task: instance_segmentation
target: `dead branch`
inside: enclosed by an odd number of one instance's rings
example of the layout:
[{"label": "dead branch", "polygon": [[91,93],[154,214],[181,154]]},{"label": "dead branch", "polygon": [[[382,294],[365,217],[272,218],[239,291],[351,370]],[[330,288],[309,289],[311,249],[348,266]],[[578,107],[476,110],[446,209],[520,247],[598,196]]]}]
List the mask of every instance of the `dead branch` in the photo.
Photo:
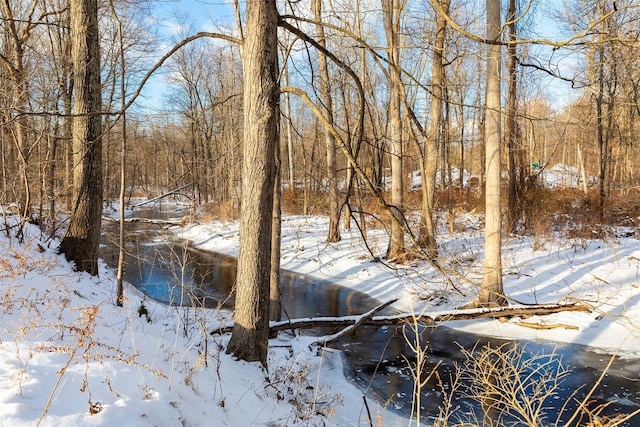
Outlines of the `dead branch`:
[{"label": "dead branch", "polygon": [[397,301],[397,299],[394,299],[379,305],[373,309],[368,312],[364,314],[354,323],[334,334],[322,337],[315,341],[310,345],[325,345],[330,342],[334,341],[339,338],[347,334],[373,317],[377,313]]},{"label": "dead branch", "polygon": [[156,197],[146,200],[143,201],[137,204],[132,205],[131,207],[134,208],[150,203],[156,202],[157,201],[168,196],[178,193],[182,190],[192,185],[194,183],[192,182],[175,189]]},{"label": "dead branch", "polygon": [[516,325],[533,329],[540,330],[546,330],[558,328],[561,328],[573,330],[579,330],[578,326],[561,323],[557,323],[545,324],[539,323],[519,322],[515,322]]}]

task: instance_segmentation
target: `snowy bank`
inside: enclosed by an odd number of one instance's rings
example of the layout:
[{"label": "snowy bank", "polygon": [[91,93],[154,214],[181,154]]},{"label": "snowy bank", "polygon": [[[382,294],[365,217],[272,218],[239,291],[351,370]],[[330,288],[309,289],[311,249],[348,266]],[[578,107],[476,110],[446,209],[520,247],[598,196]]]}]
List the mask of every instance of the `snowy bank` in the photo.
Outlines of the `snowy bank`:
[{"label": "snowy bank", "polygon": [[[609,240],[547,240],[535,251],[532,237],[516,237],[504,242],[503,253],[504,288],[512,304],[526,304],[582,301],[593,307],[593,313],[571,312],[526,319],[527,323],[567,325],[571,328],[534,329],[519,326],[520,318],[504,322],[496,320],[450,321],[446,326],[484,335],[508,338],[538,339],[591,346],[604,352],[640,358],[640,241],[633,237],[613,237]],[[383,302],[395,298],[400,300],[393,306],[401,311],[436,314],[455,309],[473,300],[478,288],[455,275],[451,277],[464,295],[452,291],[444,278],[425,262],[415,262],[405,265],[386,264],[378,261],[386,251],[387,237],[383,230],[369,229],[367,246],[356,229],[342,231],[342,241],[328,244],[325,239],[328,226],[328,218],[317,216],[285,216],[282,223],[281,268],[332,282],[367,294]],[[447,267],[455,269],[476,283],[480,283],[483,255],[483,238],[476,219],[469,217],[467,231],[440,235],[442,261]],[[200,249],[238,256],[238,222],[213,221],[174,229],[175,233]]]},{"label": "snowy bank", "polygon": [[[0,363],[0,426],[60,426],[263,426],[316,425],[369,426],[360,390],[344,380],[341,357],[330,352],[317,356],[308,348],[304,339],[273,344],[269,357],[269,373],[258,365],[237,361],[224,352],[226,337],[208,336],[207,329],[227,320],[229,312],[170,307],[148,300],[133,288],[127,288],[124,308],[115,306],[115,273],[101,264],[99,278],[72,271],[71,265],[55,251],[58,242],[41,243],[39,229],[28,226],[24,245],[2,233],[0,237]],[[403,424],[398,417],[371,402],[371,411],[387,425]]]}]

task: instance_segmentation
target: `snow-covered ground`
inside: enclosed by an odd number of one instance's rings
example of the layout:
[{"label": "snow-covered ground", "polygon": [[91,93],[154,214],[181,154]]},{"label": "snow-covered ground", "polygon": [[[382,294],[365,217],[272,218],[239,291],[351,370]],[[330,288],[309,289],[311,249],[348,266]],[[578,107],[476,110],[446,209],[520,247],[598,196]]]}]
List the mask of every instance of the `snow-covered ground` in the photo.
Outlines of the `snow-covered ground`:
[{"label": "snow-covered ground", "polygon": [[[114,306],[115,273],[102,264],[99,278],[76,272],[56,251],[57,241],[42,242],[39,230],[29,226],[23,244],[1,233],[0,243],[0,426],[194,426],[309,425],[370,426],[360,390],[344,380],[340,356],[333,352],[308,350],[308,338],[272,341],[268,373],[257,365],[235,361],[223,351],[228,337],[210,337],[204,332],[229,319],[227,312],[170,308],[153,303],[128,286],[124,308]],[[583,344],[626,357],[640,358],[640,239],[614,236],[607,240],[546,240],[536,252],[531,237],[508,238],[503,251],[505,291],[514,303],[583,301],[593,306],[593,313],[569,312],[524,320],[530,323],[571,325],[578,328],[531,329],[517,325],[518,318],[504,323],[494,320],[449,322],[448,327],[508,337],[536,338]],[[362,291],[382,301],[398,298],[395,308],[435,314],[456,308],[473,299],[476,287],[462,280],[453,278],[465,295],[451,293],[447,283],[422,261],[394,268],[373,261],[356,229],[342,231],[342,242],[326,243],[327,219],[322,217],[286,216],[283,222],[282,267]],[[467,232],[440,235],[442,262],[478,283],[482,264],[482,234],[477,217],[462,218]],[[212,221],[172,230],[200,248],[235,255],[238,249],[238,222]],[[407,425],[407,421],[369,400],[374,425]],[[385,253],[387,241],[384,231],[369,229],[368,245],[377,257]]]},{"label": "snow-covered ground", "polygon": [[[519,318],[505,323],[488,320],[450,322],[447,326],[488,335],[512,338],[537,338],[591,346],[631,357],[640,357],[640,241],[634,237],[612,237],[608,241],[579,239],[569,240],[548,238],[535,252],[532,237],[516,237],[504,241],[503,254],[504,284],[506,296],[513,299],[512,304],[555,303],[582,301],[593,307],[593,312],[567,312],[526,319],[529,323],[559,323],[579,327],[544,330],[518,326]],[[342,241],[328,244],[325,240],[328,221],[325,217],[288,216],[283,219],[281,268],[290,270],[333,282],[365,293],[383,302],[395,298],[400,299],[393,306],[403,311],[434,314],[448,312],[473,300],[476,296],[483,259],[483,233],[475,217],[461,218],[467,232],[439,235],[444,266],[456,269],[476,284],[471,284],[454,275],[450,276],[464,296],[451,291],[443,277],[421,261],[402,266],[373,261],[356,228],[342,231]],[[187,226],[177,231],[180,236],[191,241],[198,248],[238,256],[238,226],[236,222],[216,222]],[[367,230],[368,246],[377,258],[384,255],[388,241],[383,230]]]}]

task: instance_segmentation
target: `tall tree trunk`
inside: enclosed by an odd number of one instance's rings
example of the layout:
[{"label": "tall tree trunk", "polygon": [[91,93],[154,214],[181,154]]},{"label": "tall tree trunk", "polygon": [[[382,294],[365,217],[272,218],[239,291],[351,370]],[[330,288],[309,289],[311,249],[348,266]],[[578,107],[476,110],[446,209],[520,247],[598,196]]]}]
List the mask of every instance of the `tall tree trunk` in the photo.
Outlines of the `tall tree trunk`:
[{"label": "tall tree trunk", "polygon": [[[339,225],[340,217],[340,205],[338,197],[337,178],[336,145],[335,137],[327,130],[322,128],[325,136],[327,168],[327,181],[329,197],[329,226],[327,238],[327,242],[336,242],[341,240]],[[319,62],[321,110],[327,119],[329,124],[333,125],[333,101],[331,91],[331,87],[326,56],[323,52],[319,52],[318,64]],[[323,25],[318,22],[322,22],[322,0],[313,0],[312,5],[314,15],[317,22],[316,26],[317,40],[319,45],[326,49],[326,39]]]},{"label": "tall tree trunk", "polygon": [[[444,107],[442,135],[442,144],[444,148],[444,152],[446,161],[447,183],[447,206],[449,230],[451,234],[454,232],[455,216],[454,201],[454,197],[453,193],[454,189],[454,181],[452,171],[453,166],[451,156],[452,158],[451,141],[451,120],[449,96],[449,92],[446,79],[443,81]],[[460,174],[460,179],[463,177]]]},{"label": "tall tree trunk", "polygon": [[124,293],[123,278],[125,262],[125,233],[126,229],[125,212],[126,178],[127,148],[128,139],[127,118],[125,109],[126,101],[126,70],[127,72],[125,53],[123,27],[114,4],[114,0],[110,0],[111,11],[117,25],[117,33],[119,45],[120,77],[120,97],[122,114],[121,119],[122,130],[121,132],[119,180],[119,248],[116,279],[116,305],[122,308],[124,300]]},{"label": "tall tree trunk", "polygon": [[401,16],[403,2],[399,0],[382,0],[383,19],[387,43],[389,66],[389,114],[390,118],[389,131],[391,166],[391,207],[392,211],[391,232],[387,252],[387,258],[392,260],[401,257],[405,252],[403,224],[404,220],[404,187],[403,154],[402,120],[400,90],[401,81],[400,66],[400,48],[399,43]]},{"label": "tall tree trunk", "polygon": [[[426,248],[427,253],[431,258],[436,258],[438,254],[436,244],[435,203],[436,173],[437,167],[438,147],[441,143],[443,119],[443,104],[444,92],[443,87],[444,71],[443,54],[447,23],[444,16],[438,15],[437,19],[432,68],[432,99],[431,126],[426,143],[424,157],[424,169],[423,184],[425,197],[423,197],[421,226],[419,234],[419,243]],[[449,13],[450,0],[440,0],[443,12]]]},{"label": "tall tree trunk", "polygon": [[[519,174],[518,170],[522,165],[517,164],[516,159],[519,159],[518,153],[520,149],[520,142],[517,135],[516,126],[517,92],[517,79],[516,46],[512,44],[507,46],[508,90],[507,105],[506,134],[508,154],[509,172],[508,200],[507,219],[507,232],[511,234],[516,233],[517,221],[520,216],[520,182],[518,178]],[[508,37],[511,42],[516,39],[516,0],[509,0],[508,23]]]},{"label": "tall tree trunk", "polygon": [[10,156],[8,154],[10,147],[5,140],[5,133],[4,128],[0,128],[0,157],[2,180],[0,190],[4,192],[8,191],[8,177],[10,168],[8,163],[9,163]]},{"label": "tall tree trunk", "polygon": [[[295,187],[294,164],[294,157],[293,136],[291,118],[290,93],[284,93],[284,107],[286,134],[288,169],[288,175],[289,191],[294,195],[296,191]],[[289,85],[288,72],[288,61],[283,64],[283,79],[285,87]]]},{"label": "tall tree trunk", "polygon": [[[460,150],[459,167],[458,165],[460,179],[460,183],[461,195],[466,194],[468,189],[465,189],[465,169],[467,166],[465,162],[465,125],[465,118],[463,102],[459,101],[456,106],[458,122],[457,123],[460,130]],[[463,99],[462,94],[459,99]]]},{"label": "tall tree trunk", "polygon": [[[367,227],[360,187],[361,183],[361,179],[355,173],[353,165],[349,162],[347,171],[348,175],[348,181],[353,189],[353,192],[355,196],[359,218],[358,226],[364,242],[367,242]],[[367,81],[368,70],[367,63],[367,53],[363,48],[360,53],[361,66],[360,71],[360,79],[363,83]],[[362,18],[358,17],[357,22],[358,34],[362,36]],[[375,125],[370,114],[371,130],[375,135]],[[349,218],[349,222],[352,215],[351,208],[349,204]],[[348,229],[351,227],[344,226]],[[350,197],[349,193],[346,197]],[[358,152],[360,148],[358,145]]]},{"label": "tall tree trunk", "polygon": [[[500,84],[501,46],[496,44],[487,46],[486,109],[486,172],[485,209],[485,252],[483,281],[478,300],[478,306],[498,306],[507,304],[503,292],[501,256],[501,192],[500,183],[501,161],[501,123]],[[487,40],[499,40],[501,23],[500,14],[500,0],[487,0]]]},{"label": "tall tree trunk", "polygon": [[582,185],[582,190],[585,196],[588,196],[588,181],[586,173],[586,159],[583,154],[582,145],[581,141],[578,141],[577,146],[577,157]]},{"label": "tall tree trunk", "polygon": [[100,76],[100,56],[97,0],[70,0],[72,36],[72,53],[74,76],[73,158],[74,167],[73,184],[72,209],[68,230],[58,250],[70,261],[75,262],[76,269],[98,275],[98,247],[100,236],[103,186],[102,181],[102,121],[101,112],[102,106]]},{"label": "tall tree trunk", "polygon": [[279,146],[274,150],[276,174],[273,194],[272,237],[270,286],[269,301],[269,319],[275,321],[280,321],[282,308],[281,301],[280,270],[281,242],[281,183],[282,177],[281,170],[281,152]]},{"label": "tall tree trunk", "polygon": [[[52,164],[49,169],[50,177],[50,228],[53,233],[57,229],[55,215],[60,199],[60,194],[56,194],[56,170],[63,170],[66,163],[66,153],[71,151],[72,121],[69,117],[71,113],[73,80],[71,58],[71,36],[69,26],[69,11],[67,10],[60,15],[61,25],[55,27],[49,26],[47,30],[55,41],[53,55],[59,65],[60,69],[57,75],[57,103],[62,103],[64,117],[55,119],[55,138],[52,149]],[[65,183],[63,193],[65,205],[70,209],[70,197],[69,192],[71,180],[67,181],[65,172]],[[61,156],[55,153],[63,153]]]},{"label": "tall tree trunk", "polygon": [[595,64],[597,71],[598,91],[596,95],[596,115],[597,141],[599,153],[599,170],[598,203],[599,215],[603,217],[606,194],[607,160],[607,141],[605,137],[604,126],[603,108],[604,100],[604,70],[603,57],[604,47],[601,45],[597,47],[598,57]]},{"label": "tall tree trunk", "polygon": [[273,201],[275,174],[274,153],[277,146],[279,133],[277,63],[277,17],[276,0],[247,1],[246,8],[246,36],[243,47],[244,80],[243,85],[244,107],[244,134],[242,188],[236,303],[233,328],[227,351],[244,361],[258,361],[266,367],[269,329],[269,288],[271,268]]},{"label": "tall tree trunk", "polygon": [[[0,64],[6,71],[10,79],[13,102],[12,109],[15,113],[11,115],[11,119],[14,123],[14,141],[18,158],[18,171],[17,176],[20,182],[16,191],[18,204],[21,209],[21,214],[26,217],[30,214],[30,205],[29,164],[30,150],[27,144],[27,118],[26,114],[29,101],[29,86],[25,66],[25,45],[30,33],[27,29],[19,30],[17,23],[22,22],[15,18],[12,6],[8,0],[2,0],[1,9],[6,38],[6,52],[0,55]],[[33,22],[23,22],[26,27],[32,27]],[[32,7],[23,3],[22,7]]]},{"label": "tall tree trunk", "polygon": [[[64,199],[66,208],[70,211],[72,207],[73,169],[73,120],[69,118],[72,112],[74,86],[74,81],[72,68],[72,64],[67,64],[68,68],[67,73],[68,81],[65,85],[65,89],[62,96],[63,100],[63,111],[66,116],[63,123],[63,135],[64,142],[63,146],[64,176]],[[68,50],[69,56],[65,61],[71,62],[71,42],[65,51]]]},{"label": "tall tree trunk", "polygon": [[42,177],[45,181],[44,186],[46,200],[48,203],[48,229],[52,234],[55,233],[56,227],[55,215],[56,213],[55,186],[55,172],[56,158],[59,139],[56,135],[49,135],[48,138],[47,155],[45,169],[46,167],[46,176]]}]

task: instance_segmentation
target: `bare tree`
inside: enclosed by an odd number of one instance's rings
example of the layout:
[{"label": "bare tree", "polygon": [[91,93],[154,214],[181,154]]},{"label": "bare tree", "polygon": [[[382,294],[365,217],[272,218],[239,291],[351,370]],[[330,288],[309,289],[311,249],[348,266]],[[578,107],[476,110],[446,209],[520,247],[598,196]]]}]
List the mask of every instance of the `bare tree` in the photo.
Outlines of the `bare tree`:
[{"label": "bare tree", "polygon": [[[501,255],[501,184],[500,180],[501,170],[501,112],[500,87],[501,45],[496,43],[487,45],[486,108],[485,140],[486,148],[486,179],[485,202],[485,245],[484,272],[482,285],[477,303],[481,306],[498,306],[505,305],[506,301],[503,291]],[[500,0],[487,0],[486,32],[489,43],[499,41],[501,32]]]},{"label": "bare tree", "polygon": [[280,148],[274,150],[276,174],[274,182],[273,198],[272,231],[271,243],[272,241],[271,256],[270,291],[269,292],[269,320],[280,321],[282,308],[281,300],[280,269],[281,245],[281,222],[282,218],[281,199],[282,194],[281,189],[282,175],[281,170],[281,157]]},{"label": "bare tree", "polygon": [[404,193],[403,146],[401,100],[400,37],[400,26],[405,0],[382,0],[383,21],[387,43],[387,53],[389,64],[389,114],[390,118],[389,131],[391,162],[391,207],[395,220],[391,220],[391,232],[387,252],[387,258],[396,259],[404,254],[405,250],[403,225],[404,221]]},{"label": "bare tree", "polygon": [[[39,117],[44,127],[49,127],[47,133],[47,146],[43,180],[43,197],[40,215],[43,225],[47,224],[51,233],[57,229],[56,218],[56,212],[59,207],[59,201],[64,195],[64,201],[68,203],[70,198],[67,194],[66,190],[71,188],[71,180],[65,172],[63,187],[59,183],[60,171],[65,171],[65,165],[71,171],[70,162],[67,155],[71,150],[72,119],[68,118],[71,114],[72,102],[71,38],[69,9],[61,6],[58,1],[52,0],[40,3],[46,20],[45,32],[41,35],[42,57],[41,66],[33,70],[42,75],[35,80],[40,82],[42,101],[38,102],[32,94],[31,105],[41,105],[44,110],[61,111],[64,117],[53,117],[45,116]],[[42,210],[44,204],[48,208],[48,212]],[[43,104],[43,100],[48,100],[48,105]]]},{"label": "bare tree", "polygon": [[[424,162],[423,191],[421,227],[419,235],[420,239],[420,244],[425,246],[428,255],[433,258],[437,257],[436,234],[436,227],[434,219],[435,209],[435,194],[438,147],[442,144],[443,126],[444,78],[444,52],[447,23],[443,14],[438,14],[436,25],[436,32],[434,45],[432,69],[432,91],[431,126],[426,142],[423,162]],[[439,0],[444,13],[449,13],[450,0]]]},{"label": "bare tree", "polygon": [[[517,101],[517,60],[516,56],[517,52],[515,44],[508,44],[507,49],[508,87],[507,106],[506,129],[506,134],[508,154],[508,169],[509,177],[508,198],[507,221],[507,232],[512,233],[516,232],[517,220],[520,216],[521,210],[520,196],[521,188],[519,177],[522,176],[522,164],[518,163],[521,143],[517,129],[516,117]],[[516,12],[517,0],[509,0],[509,5],[507,21],[508,23],[508,37],[511,42],[516,39]]]},{"label": "bare tree", "polygon": [[[291,114],[291,102],[289,93],[284,93],[284,116],[286,132],[286,138],[288,173],[288,184],[290,193],[295,195],[296,189],[294,167],[293,127]],[[289,69],[288,58],[284,57],[282,79],[285,86],[289,85]]]},{"label": "bare tree", "polygon": [[[594,40],[598,43],[591,49],[590,58],[593,79],[592,96],[596,111],[596,133],[599,163],[599,181],[598,190],[599,214],[604,216],[605,204],[609,194],[609,170],[611,166],[613,131],[614,133],[614,115],[618,82],[618,68],[613,57],[614,46],[602,43],[602,39],[611,32],[612,20],[607,20],[603,23],[603,27]],[[598,1],[596,7],[597,13],[604,15],[606,11],[605,2]]]},{"label": "bare tree", "polygon": [[[33,1],[29,4],[16,5],[8,0],[2,0],[0,12],[1,11],[6,43],[5,51],[0,53],[0,65],[8,73],[11,89],[13,113],[9,118],[14,124],[12,133],[18,157],[17,162],[19,170],[17,175],[21,181],[18,187],[17,196],[18,202],[21,207],[23,215],[27,216],[30,210],[29,206],[31,198],[28,172],[31,149],[27,141],[27,109],[29,101],[29,83],[25,61],[25,45],[32,33],[35,23],[35,15],[37,7],[37,2]],[[21,10],[24,6],[25,15],[20,15],[15,14]]]},{"label": "bare tree", "polygon": [[269,288],[271,268],[273,194],[275,177],[274,152],[278,145],[279,125],[277,65],[277,26],[278,16],[275,0],[246,2],[246,35],[243,48],[244,80],[244,143],[242,185],[242,204],[241,209],[237,282],[236,305],[232,335],[227,348],[228,352],[245,361],[259,361],[266,367],[269,326]]},{"label": "bare tree", "polygon": [[120,181],[119,202],[120,206],[119,217],[119,236],[118,240],[119,250],[117,266],[116,283],[116,305],[122,308],[124,300],[123,278],[125,259],[125,231],[126,226],[125,219],[126,174],[127,148],[128,139],[127,135],[127,117],[125,108],[126,102],[126,70],[127,72],[124,44],[124,38],[122,22],[118,15],[116,8],[114,4],[114,0],[110,0],[110,6],[114,21],[116,20],[119,49],[120,65],[120,94],[122,111],[121,112],[122,134],[121,132],[120,157],[121,161],[120,168]]},{"label": "bare tree", "polygon": [[[337,177],[336,144],[335,138],[328,130],[323,129],[325,137],[327,166],[327,181],[329,197],[329,225],[327,239],[328,242],[336,242],[341,240],[340,230],[339,225],[341,209],[338,196]],[[326,55],[321,51],[318,58],[320,78],[320,90],[321,110],[329,122],[333,126],[334,120],[333,105],[327,60]],[[322,22],[322,0],[313,0],[312,5],[314,15],[317,22],[316,26],[317,40],[318,44],[326,49],[326,42],[325,31]]]},{"label": "bare tree", "polygon": [[102,111],[99,45],[98,10],[97,0],[71,0],[70,4],[72,36],[72,52],[74,79],[73,161],[74,169],[72,208],[68,230],[60,245],[59,250],[70,261],[74,262],[78,270],[88,272],[92,275],[98,275],[98,249],[102,211]]}]

